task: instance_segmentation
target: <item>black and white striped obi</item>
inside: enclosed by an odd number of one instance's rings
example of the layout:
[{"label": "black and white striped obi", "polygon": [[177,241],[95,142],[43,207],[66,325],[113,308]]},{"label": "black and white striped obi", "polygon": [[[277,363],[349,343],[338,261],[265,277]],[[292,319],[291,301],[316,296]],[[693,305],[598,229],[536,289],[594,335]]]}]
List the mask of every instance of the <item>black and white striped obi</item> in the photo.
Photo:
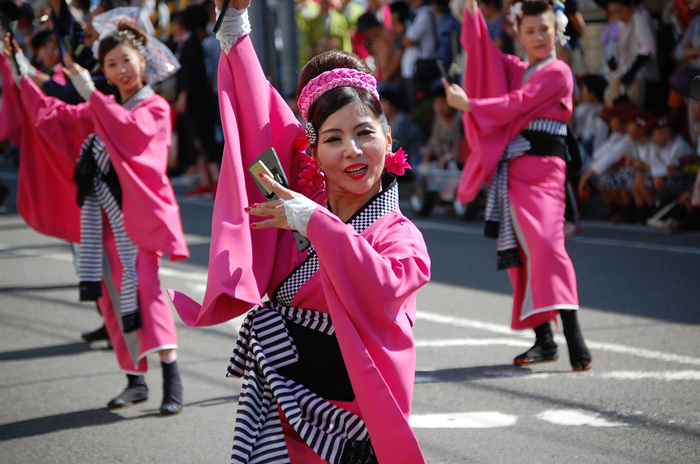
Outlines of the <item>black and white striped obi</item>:
[{"label": "black and white striped obi", "polygon": [[[366,426],[360,417],[333,404],[329,400],[354,401],[354,393],[343,361],[330,315],[309,309],[293,308],[291,304],[297,292],[319,269],[318,257],[312,243],[305,260],[273,291],[272,300],[249,312],[241,328],[226,376],[244,379],[237,412],[231,463],[290,463],[279,413],[281,409],[289,423],[313,451],[331,464],[377,463]],[[360,234],[380,218],[398,207],[398,186],[392,175],[391,181],[385,190],[368,202],[348,223]]]},{"label": "black and white striped obi", "polygon": [[[78,203],[81,208],[81,238],[79,260],[80,300],[97,300],[101,295],[104,266],[102,235],[103,230],[102,211],[105,212],[114,236],[118,255],[123,268],[118,305],[113,301],[120,327],[124,334],[131,333],[142,326],[138,303],[138,279],[136,266],[138,247],[134,244],[125,231],[121,206],[122,190],[105,146],[98,134],[89,134],[81,149],[74,176],[78,189]],[[147,84],[124,102],[123,106],[128,110],[132,110],[155,92]],[[130,351],[133,358],[134,350],[130,345]]]},{"label": "black and white striped obi", "polygon": [[[509,143],[499,161],[488,192],[485,214],[485,236],[498,239],[497,265],[500,270],[512,267],[522,267],[523,263],[520,258],[517,241],[513,225],[511,206],[508,196],[508,162],[513,159],[524,154],[551,155],[562,157],[566,160],[566,146],[567,124],[559,121],[547,119],[535,119],[519,134]],[[537,70],[542,68],[556,58],[550,57],[536,63],[525,71],[522,82],[523,86]]]}]

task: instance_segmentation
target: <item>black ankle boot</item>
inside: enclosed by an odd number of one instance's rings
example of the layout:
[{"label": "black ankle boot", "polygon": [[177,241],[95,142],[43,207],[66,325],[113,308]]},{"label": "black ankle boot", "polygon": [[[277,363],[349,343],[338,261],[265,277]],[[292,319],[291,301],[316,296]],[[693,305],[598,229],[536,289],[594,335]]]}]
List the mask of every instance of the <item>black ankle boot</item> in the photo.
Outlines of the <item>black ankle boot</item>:
[{"label": "black ankle boot", "polygon": [[558,359],[558,353],[557,346],[553,341],[550,323],[547,322],[535,328],[536,340],[534,346],[524,353],[514,359],[514,365],[524,365],[545,362],[554,361]]},{"label": "black ankle boot", "polygon": [[143,376],[139,375],[133,375],[127,374],[128,384],[125,390],[119,395],[110,401],[107,405],[108,409],[119,409],[129,407],[147,400],[148,398],[148,389]]},{"label": "black ankle boot", "polygon": [[85,342],[90,343],[96,341],[105,340],[109,340],[109,338],[105,324],[99,328],[91,332],[85,332],[81,334],[81,337]]},{"label": "black ankle boot", "polygon": [[590,352],[585,344],[578,320],[577,315],[577,311],[573,310],[568,311],[564,310],[559,310],[562,321],[563,329],[567,343],[571,365],[574,371],[581,371],[588,370],[593,366],[592,357]]},{"label": "black ankle boot", "polygon": [[184,405],[183,398],[183,390],[178,370],[177,361],[168,364],[161,362],[163,377],[163,402],[159,413],[164,416],[174,415],[180,413]]}]

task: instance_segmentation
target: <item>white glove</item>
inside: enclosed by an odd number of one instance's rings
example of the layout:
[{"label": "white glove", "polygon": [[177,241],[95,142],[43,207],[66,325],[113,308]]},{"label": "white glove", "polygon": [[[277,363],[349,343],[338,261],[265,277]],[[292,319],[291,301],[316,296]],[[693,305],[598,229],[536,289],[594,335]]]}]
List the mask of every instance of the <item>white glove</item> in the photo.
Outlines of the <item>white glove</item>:
[{"label": "white glove", "polygon": [[292,229],[297,231],[306,237],[308,224],[313,213],[319,204],[303,196],[301,197],[296,197],[290,200],[282,200],[282,207],[284,207],[286,217],[289,225]]},{"label": "white glove", "polygon": [[84,69],[77,74],[70,76],[72,82],[76,90],[82,98],[86,101],[88,101],[95,90],[95,86],[89,71]]},{"label": "white glove", "polygon": [[[220,41],[221,49],[227,54],[238,39],[250,34],[251,28],[247,9],[241,10],[229,6],[226,11],[220,28],[215,37]],[[221,14],[220,10],[216,9],[217,17]]]},{"label": "white glove", "polygon": [[24,54],[19,50],[15,55],[15,60],[9,60],[10,62],[13,78],[19,87],[21,79],[25,76],[34,76],[37,72],[36,68],[34,68]]}]

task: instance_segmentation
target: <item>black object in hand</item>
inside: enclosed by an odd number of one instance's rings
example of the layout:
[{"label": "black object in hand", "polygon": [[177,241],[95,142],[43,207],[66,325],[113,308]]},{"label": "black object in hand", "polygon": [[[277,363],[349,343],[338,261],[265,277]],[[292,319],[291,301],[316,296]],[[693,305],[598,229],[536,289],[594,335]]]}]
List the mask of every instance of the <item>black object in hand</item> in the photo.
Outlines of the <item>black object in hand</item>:
[{"label": "black object in hand", "polygon": [[610,70],[614,71],[617,70],[618,65],[617,61],[615,57],[611,57],[607,64],[610,69]]}]

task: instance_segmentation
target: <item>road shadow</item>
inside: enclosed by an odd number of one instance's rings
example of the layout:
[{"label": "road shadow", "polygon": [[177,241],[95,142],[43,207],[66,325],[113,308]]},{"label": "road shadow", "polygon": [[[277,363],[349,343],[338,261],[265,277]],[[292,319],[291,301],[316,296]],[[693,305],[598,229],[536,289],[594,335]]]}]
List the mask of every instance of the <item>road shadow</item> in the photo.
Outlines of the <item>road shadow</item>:
[{"label": "road shadow", "polygon": [[40,286],[22,286],[4,287],[0,287],[0,293],[17,292],[27,292],[44,291],[48,291],[73,290],[78,289],[79,285],[77,284],[61,284],[63,285]]},{"label": "road shadow", "polygon": [[480,366],[473,367],[423,371],[416,371],[415,383],[444,382],[460,382],[477,380],[510,377],[519,377],[531,375],[532,371],[528,368],[510,364],[508,365],[502,365]]},{"label": "road shadow", "polygon": [[118,415],[112,413],[104,407],[102,408],[94,409],[61,414],[32,419],[6,424],[0,425],[0,442],[10,440],[40,435],[72,429],[105,425],[126,420],[126,419]]},{"label": "road shadow", "polygon": [[229,396],[213,398],[198,401],[194,402],[190,402],[186,403],[186,406],[193,406],[204,407],[217,406],[223,404],[234,403],[239,401],[239,395],[235,395],[233,396]]},{"label": "road shadow", "polygon": [[93,351],[89,344],[82,342],[77,342],[68,344],[42,347],[29,349],[4,352],[0,352],[0,362],[7,361],[12,361],[33,359],[60,356],[67,356],[79,354],[90,351]]}]

